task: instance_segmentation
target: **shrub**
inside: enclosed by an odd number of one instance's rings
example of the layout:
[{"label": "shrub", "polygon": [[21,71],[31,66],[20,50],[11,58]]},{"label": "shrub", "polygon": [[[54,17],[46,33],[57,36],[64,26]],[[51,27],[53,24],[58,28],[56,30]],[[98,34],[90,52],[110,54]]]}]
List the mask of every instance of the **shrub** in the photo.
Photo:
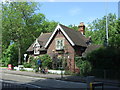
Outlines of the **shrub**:
[{"label": "shrub", "polygon": [[41,59],[42,63],[42,67],[43,67],[46,68],[44,67],[51,68],[52,66],[52,60],[50,56],[46,54],[47,55],[40,56],[39,58]]},{"label": "shrub", "polygon": [[9,64],[13,64],[11,65],[16,66],[18,62],[17,59],[18,61],[17,52],[16,45],[14,44],[10,45],[9,45],[7,49],[5,49],[2,53],[1,61],[3,61],[0,63],[3,63],[3,66],[7,66]]},{"label": "shrub", "polygon": [[74,75],[74,73],[68,70],[65,70],[65,73],[63,74],[68,75]]},{"label": "shrub", "polygon": [[[106,77],[111,79],[115,79],[114,78],[115,75],[117,79],[118,79],[120,75],[119,76],[120,66],[120,48],[113,47],[109,47],[109,46],[107,47],[103,47],[97,50],[90,52],[92,53],[87,54],[87,55],[86,59],[91,62],[91,63],[93,67],[93,69],[91,73],[97,77],[103,77],[101,78]],[[114,75],[111,75],[113,74],[114,72]],[[104,72],[105,71],[107,72]],[[112,71],[112,74],[111,73]],[[104,76],[105,75],[107,76]]]},{"label": "shrub", "polygon": [[31,68],[33,66],[29,63],[24,63],[24,67],[27,68]]},{"label": "shrub", "polygon": [[79,69],[80,67],[80,74],[81,76],[85,76],[89,74],[91,72],[92,68],[92,67],[89,61],[81,59],[80,57],[75,57],[76,64]]},{"label": "shrub", "polygon": [[37,60],[39,58],[35,58],[31,56],[30,58],[30,62],[31,68],[32,68],[36,71],[34,72],[38,72],[38,69]]},{"label": "shrub", "polygon": [[119,69],[120,63],[120,52],[119,54],[120,50],[120,49],[112,47],[106,47],[108,48],[102,47],[104,48],[101,48],[92,52],[88,54],[87,55],[87,60],[90,61],[93,66],[94,69],[113,69],[111,70],[118,69],[119,71],[120,67]]}]

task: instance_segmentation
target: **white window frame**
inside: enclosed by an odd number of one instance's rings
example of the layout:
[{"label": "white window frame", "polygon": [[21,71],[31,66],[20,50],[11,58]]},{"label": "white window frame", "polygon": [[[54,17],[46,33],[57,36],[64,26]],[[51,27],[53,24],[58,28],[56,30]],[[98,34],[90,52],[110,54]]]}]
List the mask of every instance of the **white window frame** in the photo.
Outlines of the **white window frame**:
[{"label": "white window frame", "polygon": [[34,55],[36,55],[40,54],[39,48],[40,50],[40,43],[39,45],[37,38],[33,46],[34,50]]},{"label": "white window frame", "polygon": [[[55,46],[56,50],[63,50],[64,48],[64,40],[65,42],[64,38],[58,38],[56,39],[55,40]],[[62,46],[59,45],[62,43]],[[58,42],[59,40],[59,44],[58,46]]]},{"label": "white window frame", "polygon": [[40,54],[39,48],[40,50],[40,45],[36,44],[34,46],[34,54],[37,55],[35,54]]}]

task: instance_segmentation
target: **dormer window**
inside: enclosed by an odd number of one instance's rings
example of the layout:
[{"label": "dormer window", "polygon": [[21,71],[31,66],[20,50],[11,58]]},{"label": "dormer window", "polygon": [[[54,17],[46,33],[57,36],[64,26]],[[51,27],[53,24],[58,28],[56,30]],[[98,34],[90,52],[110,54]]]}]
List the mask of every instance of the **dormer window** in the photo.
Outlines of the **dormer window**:
[{"label": "dormer window", "polygon": [[64,48],[64,38],[57,38],[56,41],[56,50],[63,50]]},{"label": "dormer window", "polygon": [[37,38],[36,41],[33,46],[34,50],[34,54],[36,55],[40,54],[40,50],[39,52],[40,48],[40,43],[39,45]]}]

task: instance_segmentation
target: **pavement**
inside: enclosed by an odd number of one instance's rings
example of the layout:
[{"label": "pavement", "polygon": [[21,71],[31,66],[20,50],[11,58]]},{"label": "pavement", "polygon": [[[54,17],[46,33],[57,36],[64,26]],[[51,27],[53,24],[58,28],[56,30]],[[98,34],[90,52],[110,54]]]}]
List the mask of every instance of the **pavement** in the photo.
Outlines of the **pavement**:
[{"label": "pavement", "polygon": [[[63,76],[56,74],[47,74],[37,73],[33,72],[21,71],[7,70],[6,68],[2,68],[1,72],[2,70],[2,73],[5,73],[17,75],[22,75],[26,76],[37,77],[49,79],[62,80],[67,81],[78,82],[81,83],[79,82],[83,83],[86,83],[86,77],[75,76],[67,75],[63,75]],[[120,87],[120,81],[116,80],[111,80],[99,79],[95,78],[95,81],[100,82],[102,82],[106,85],[108,85]]]}]

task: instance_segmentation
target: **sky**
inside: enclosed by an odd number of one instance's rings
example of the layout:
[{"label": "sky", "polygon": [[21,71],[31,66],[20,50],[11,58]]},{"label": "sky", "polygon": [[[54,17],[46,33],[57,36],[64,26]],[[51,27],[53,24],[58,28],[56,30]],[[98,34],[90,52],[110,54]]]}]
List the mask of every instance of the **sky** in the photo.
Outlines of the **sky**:
[{"label": "sky", "polygon": [[[120,0],[6,0],[8,1],[19,1],[17,2],[28,1],[37,2],[41,4],[40,9],[40,10],[35,12],[39,13],[43,13],[49,21],[53,21],[51,20],[58,22],[67,26],[71,24],[74,25],[79,25],[80,22],[84,22],[87,26],[87,24],[92,22],[94,20],[98,18],[101,19],[104,15],[105,17],[106,13],[111,13],[115,14],[114,13],[118,16],[118,1],[120,1]],[[4,1],[5,1],[5,0],[1,0]]]},{"label": "sky", "polygon": [[80,22],[85,22],[83,23],[87,24],[91,22],[97,18],[102,18],[105,14],[106,16],[106,12],[109,13],[115,13],[118,17],[118,2],[38,2],[41,4],[40,9],[40,11],[37,11],[44,14],[49,21],[55,20],[54,21],[58,22],[67,26],[71,24],[74,25],[79,25]]}]

